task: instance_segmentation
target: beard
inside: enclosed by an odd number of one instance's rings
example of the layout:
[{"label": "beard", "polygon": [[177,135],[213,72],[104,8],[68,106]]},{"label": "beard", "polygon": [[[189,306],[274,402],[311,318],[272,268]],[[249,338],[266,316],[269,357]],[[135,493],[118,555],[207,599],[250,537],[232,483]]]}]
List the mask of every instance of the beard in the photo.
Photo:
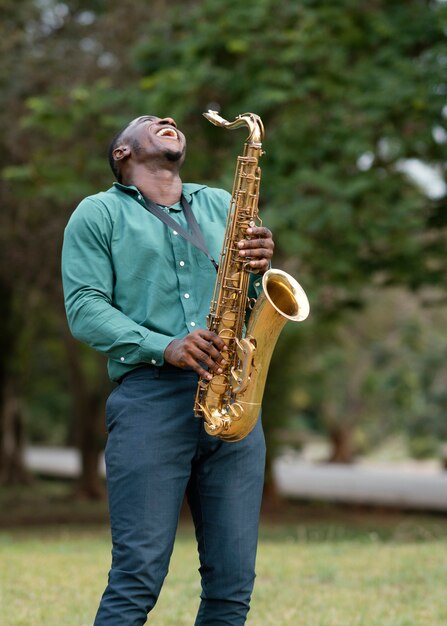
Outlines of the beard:
[{"label": "beard", "polygon": [[166,158],[170,161],[172,162],[176,162],[180,160],[183,156],[183,151],[179,150],[179,151],[172,152],[170,151],[165,153]]},{"label": "beard", "polygon": [[[160,152],[158,157],[159,159],[166,158],[170,162],[175,163],[182,162],[186,154],[186,148],[184,145],[183,148],[178,150],[172,149],[165,147],[165,149]],[[139,158],[144,159],[144,150],[143,146],[137,138],[134,138],[130,145],[133,153],[138,160]]]}]

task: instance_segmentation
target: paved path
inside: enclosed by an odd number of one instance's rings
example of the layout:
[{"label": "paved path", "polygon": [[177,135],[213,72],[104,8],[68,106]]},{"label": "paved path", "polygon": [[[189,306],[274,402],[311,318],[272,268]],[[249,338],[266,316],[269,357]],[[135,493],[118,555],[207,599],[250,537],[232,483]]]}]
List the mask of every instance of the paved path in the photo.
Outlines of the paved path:
[{"label": "paved path", "polygon": [[334,502],[356,503],[427,510],[447,511],[447,472],[435,467],[419,469],[415,463],[408,466],[347,465],[305,462],[292,458],[283,457],[276,460],[274,464],[274,476],[280,493],[292,498],[326,500]]},{"label": "paved path", "polygon": [[[436,465],[428,466],[413,464],[401,467],[391,466],[342,465],[306,462],[292,456],[285,456],[276,460],[273,467],[275,479],[280,493],[291,498],[325,500],[335,502],[356,503],[430,510],[447,511],[447,471],[441,471]],[[25,452],[25,463],[30,470],[46,475],[75,478],[80,473],[80,456],[76,449],[66,448],[28,447]],[[104,463],[101,457],[100,470],[104,476]]]},{"label": "paved path", "polygon": [[[24,454],[25,464],[28,469],[32,471],[43,475],[66,478],[75,478],[80,475],[81,461],[79,451],[74,448],[40,447],[27,447]],[[103,476],[105,475],[105,469],[103,457],[101,457],[100,464],[100,471]]]}]

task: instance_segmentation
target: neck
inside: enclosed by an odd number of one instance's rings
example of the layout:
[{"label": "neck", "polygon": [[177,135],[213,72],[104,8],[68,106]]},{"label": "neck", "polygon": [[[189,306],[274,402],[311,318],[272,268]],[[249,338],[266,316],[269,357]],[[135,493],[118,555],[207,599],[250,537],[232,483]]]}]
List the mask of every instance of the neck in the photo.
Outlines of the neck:
[{"label": "neck", "polygon": [[151,170],[145,167],[136,167],[124,180],[124,184],[136,186],[143,195],[157,204],[168,206],[175,204],[180,200],[182,192],[182,183],[178,170],[174,171],[169,169],[163,169]]}]

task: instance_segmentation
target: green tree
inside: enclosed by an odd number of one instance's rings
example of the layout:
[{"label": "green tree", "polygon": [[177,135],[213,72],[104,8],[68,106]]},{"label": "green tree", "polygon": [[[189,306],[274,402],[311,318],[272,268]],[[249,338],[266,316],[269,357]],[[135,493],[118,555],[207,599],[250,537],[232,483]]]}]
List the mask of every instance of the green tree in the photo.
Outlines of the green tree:
[{"label": "green tree", "polygon": [[[60,251],[63,229],[80,196],[93,191],[100,177],[105,185],[108,177],[101,158],[106,140],[114,131],[117,121],[108,115],[104,100],[98,99],[97,108],[88,105],[88,90],[82,85],[99,81],[97,90],[106,96],[107,88],[103,82],[115,75],[117,85],[121,71],[130,79],[130,73],[117,62],[118,56],[132,40],[132,34],[125,29],[137,22],[143,6],[124,2],[105,14],[105,3],[74,1],[64,3],[27,0],[18,4],[4,0],[0,4],[2,15],[0,89],[0,169],[2,173],[2,211],[0,217],[0,287],[3,329],[0,362],[0,469],[3,479],[10,483],[23,478],[23,468],[20,464],[24,416],[33,423],[28,432],[41,434],[46,420],[50,434],[58,430],[58,418],[54,404],[43,391],[48,386],[59,389],[60,407],[67,409],[67,398],[72,397],[70,414],[74,414],[77,426],[69,426],[71,420],[66,417],[68,431],[81,448],[84,462],[81,486],[85,493],[95,495],[101,491],[97,469],[98,455],[103,443],[102,408],[106,385],[103,361],[91,360],[66,332],[59,275]],[[43,121],[40,127],[30,128],[27,119],[31,113]],[[66,347],[63,351],[49,349],[55,337]],[[107,50],[109,40],[116,40],[115,57]],[[70,106],[65,110],[64,92],[70,94]]]},{"label": "green tree", "polygon": [[[446,218],[444,194],[426,194],[406,173],[410,159],[445,173],[445,35],[447,8],[443,2],[416,0],[366,3],[271,0],[227,1],[224,11],[219,0],[158,2],[148,7],[142,2],[103,3],[48,2],[46,14],[41,4],[26,1],[17,16],[12,14],[12,3],[5,2],[17,38],[6,36],[9,68],[14,67],[19,42],[21,67],[5,97],[9,104],[2,120],[6,150],[14,146],[13,158],[2,164],[8,195],[7,231],[14,234],[6,246],[2,277],[16,248],[19,234],[24,243],[15,281],[5,281],[13,299],[20,301],[30,283],[38,292],[46,285],[58,285],[56,262],[63,225],[79,198],[111,181],[101,157],[109,136],[125,121],[137,113],[173,114],[188,134],[189,148],[185,178],[231,187],[235,156],[240,152],[241,135],[217,130],[202,119],[201,112],[216,102],[227,119],[247,110],[260,114],[266,125],[261,207],[265,223],[275,231],[277,245],[276,264],[297,276],[310,295],[314,323],[305,340],[303,330],[289,331],[278,352],[292,367],[290,377],[304,377],[307,362],[293,358],[292,350],[307,350],[306,344],[334,341],[338,324],[345,324],[347,310],[363,303],[371,286],[402,285],[412,290],[431,285],[436,298],[444,297]],[[288,393],[277,393],[282,376],[278,366],[270,375],[270,393],[280,399],[273,405],[267,397],[266,428],[276,423],[278,411],[286,415],[292,404]],[[49,265],[35,263],[43,250]],[[20,128],[9,123],[14,117],[23,120]],[[7,310],[25,310],[22,305]]]}]

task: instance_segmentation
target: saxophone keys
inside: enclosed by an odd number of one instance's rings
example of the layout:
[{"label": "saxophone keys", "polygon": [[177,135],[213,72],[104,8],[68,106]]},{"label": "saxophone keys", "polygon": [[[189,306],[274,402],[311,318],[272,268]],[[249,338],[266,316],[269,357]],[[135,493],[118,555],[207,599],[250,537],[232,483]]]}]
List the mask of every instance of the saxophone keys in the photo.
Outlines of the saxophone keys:
[{"label": "saxophone keys", "polygon": [[223,374],[219,375],[214,375],[212,379],[210,380],[208,384],[211,390],[218,395],[222,395],[225,391],[227,386],[227,380],[226,375]]},{"label": "saxophone keys", "polygon": [[228,407],[232,417],[232,421],[236,421],[240,420],[243,415],[244,410],[241,404],[235,402]]}]

